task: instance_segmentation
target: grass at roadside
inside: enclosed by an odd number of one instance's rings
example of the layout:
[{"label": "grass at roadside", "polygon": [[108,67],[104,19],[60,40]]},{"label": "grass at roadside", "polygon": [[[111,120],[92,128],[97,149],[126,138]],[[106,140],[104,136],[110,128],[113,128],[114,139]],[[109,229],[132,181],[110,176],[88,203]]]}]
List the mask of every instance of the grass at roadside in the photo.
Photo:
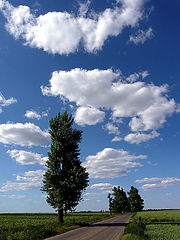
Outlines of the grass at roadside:
[{"label": "grass at roadside", "polygon": [[180,210],[161,210],[157,211],[145,211],[134,214],[129,225],[126,227],[124,237],[123,235],[123,240],[139,240],[143,239],[156,240],[176,240],[180,239]]},{"label": "grass at roadside", "polygon": [[168,224],[149,224],[151,225],[147,225],[146,230],[147,236],[148,236],[150,240],[179,240],[180,238],[180,226],[175,224],[176,225]]},{"label": "grass at roadside", "polygon": [[136,216],[136,218],[142,217],[141,218],[148,223],[154,223],[152,222],[159,223],[172,223],[179,222],[180,224],[180,210],[157,210],[153,211],[147,211],[139,212]]},{"label": "grass at roadside", "polygon": [[42,239],[74,229],[83,226],[99,221],[106,219],[110,217],[109,213],[104,213],[98,212],[100,213],[71,213],[64,216],[64,224],[60,226],[57,223],[57,214],[0,214],[0,240],[37,240]]},{"label": "grass at roadside", "polygon": [[180,210],[164,210],[160,211],[147,211],[141,212],[137,214],[136,218],[140,217],[141,218],[147,223],[146,228],[146,232],[148,237],[152,240],[165,240],[163,239],[170,240],[175,239],[180,239]]}]

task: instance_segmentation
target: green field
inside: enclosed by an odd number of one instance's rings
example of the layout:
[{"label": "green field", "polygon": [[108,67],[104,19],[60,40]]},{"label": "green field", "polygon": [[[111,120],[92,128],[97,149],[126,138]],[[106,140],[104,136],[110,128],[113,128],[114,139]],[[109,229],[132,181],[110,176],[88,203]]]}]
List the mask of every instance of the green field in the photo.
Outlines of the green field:
[{"label": "green field", "polygon": [[91,223],[99,221],[106,219],[110,217],[109,213],[91,213],[71,213],[64,216],[64,224],[60,226],[57,223],[57,214],[0,214],[0,240],[37,240],[52,236],[73,229],[90,224]]},{"label": "green field", "polygon": [[160,211],[145,211],[137,213],[137,214],[134,218],[137,222],[140,216],[140,220],[146,223],[146,229],[145,233],[146,233],[150,240],[179,240],[180,238],[180,210],[164,210]]},{"label": "green field", "polygon": [[141,217],[148,223],[156,222],[157,223],[166,223],[170,222],[173,223],[175,222],[180,223],[180,210],[162,210],[156,211],[156,210],[154,211],[146,211],[140,212],[135,216],[137,217]]}]

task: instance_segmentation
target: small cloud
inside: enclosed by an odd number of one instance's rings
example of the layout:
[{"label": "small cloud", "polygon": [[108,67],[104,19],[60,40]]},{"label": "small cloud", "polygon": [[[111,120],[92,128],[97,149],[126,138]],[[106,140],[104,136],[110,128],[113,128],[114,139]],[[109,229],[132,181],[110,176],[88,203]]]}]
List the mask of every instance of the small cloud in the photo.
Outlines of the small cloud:
[{"label": "small cloud", "polygon": [[23,176],[17,175],[16,178],[16,182],[9,181],[4,184],[3,185],[0,189],[0,192],[18,191],[24,191],[32,189],[38,189],[41,187],[42,181],[43,176],[44,172],[43,170],[37,170],[35,171],[31,171],[25,172]]},{"label": "small cloud", "polygon": [[92,1],[88,0],[87,1],[83,3],[81,1],[79,4],[79,16],[83,17],[86,16],[87,13],[89,9],[89,7],[91,3],[91,2]]},{"label": "small cloud", "polygon": [[141,30],[138,31],[134,34],[136,35],[130,35],[129,40],[129,42],[132,42],[137,45],[142,44],[149,39],[152,39],[154,36],[151,26],[149,29],[145,31]]},{"label": "small cloud", "polygon": [[5,107],[6,107],[12,104],[17,103],[17,99],[16,99],[12,97],[8,99],[5,99],[5,98],[0,91],[0,113],[2,113],[2,108]]},{"label": "small cloud", "polygon": [[50,142],[50,138],[49,134],[47,130],[43,131],[37,126],[32,123],[28,123],[22,124],[24,123],[7,123],[5,124],[0,124],[0,142],[4,144],[13,144],[23,146],[45,146]]},{"label": "small cloud", "polygon": [[127,135],[127,137],[126,135],[124,139],[125,141],[130,143],[131,144],[138,144],[142,142],[146,142],[159,136],[160,134],[156,131],[152,131],[152,132],[148,134],[142,133],[133,133]]},{"label": "small cloud", "polygon": [[157,166],[159,164],[155,162],[156,163],[150,162],[152,161],[147,161],[146,163],[153,166]]},{"label": "small cloud", "polygon": [[48,115],[48,111],[42,112],[42,114],[38,113],[34,110],[27,110],[25,114],[25,117],[32,119],[36,119],[39,120],[43,117],[49,116]]},{"label": "small cloud", "polygon": [[137,183],[153,182],[156,182],[161,180],[164,178],[154,177],[152,178],[146,178],[139,180],[134,181]]},{"label": "small cloud", "polygon": [[113,185],[109,183],[97,183],[99,184],[94,184],[89,187],[92,189],[96,189],[101,190],[112,189],[113,187]]},{"label": "small cloud", "polygon": [[108,131],[108,134],[112,134],[119,135],[120,133],[119,129],[118,128],[118,127],[113,124],[109,122],[110,123],[108,123],[102,128]]},{"label": "small cloud", "polygon": [[94,196],[98,194],[96,193],[92,193],[88,192],[90,193],[85,193],[84,196]]},{"label": "small cloud", "polygon": [[33,110],[27,110],[25,114],[25,115],[27,118],[36,119],[40,120],[41,117],[42,116],[35,111]]},{"label": "small cloud", "polygon": [[[91,178],[113,178],[122,176],[126,176],[130,171],[130,169],[140,167],[142,167],[142,164],[138,162],[138,160],[145,159],[148,157],[144,155],[140,155],[138,156],[132,155],[128,152],[124,150],[119,150],[111,148],[105,148],[105,149],[99,152],[95,155],[91,155],[87,157],[85,162],[83,163],[84,167],[86,167],[88,172],[89,172]],[[111,187],[112,186],[108,184],[110,183],[101,183],[101,185],[95,184],[93,187],[97,186],[102,187],[107,187],[107,186]]]},{"label": "small cloud", "polygon": [[121,137],[115,136],[112,140],[112,142],[119,142],[123,139]]},{"label": "small cloud", "polygon": [[126,78],[126,81],[132,83],[133,83],[140,79],[141,77],[143,79],[147,77],[148,75],[149,77],[149,75],[148,71],[142,71],[144,72],[134,73],[132,74]]},{"label": "small cloud", "polygon": [[[166,188],[170,186],[178,185],[180,184],[180,180],[179,178],[171,177],[168,177],[164,178],[147,178],[140,180],[136,180],[136,182],[141,183],[146,182],[150,182],[150,183],[146,184],[145,184],[142,186],[140,188],[145,191],[156,189]],[[158,183],[151,183],[152,182],[154,182],[155,181]]]},{"label": "small cloud", "polygon": [[42,154],[20,150],[15,149],[13,150],[8,150],[7,152],[10,156],[10,157],[15,159],[17,163],[21,164],[22,165],[28,165],[39,164],[44,166],[46,162],[48,159],[48,157],[43,157]]},{"label": "small cloud", "polygon": [[37,1],[36,0],[33,4],[34,9],[35,8],[38,8],[42,5]]}]

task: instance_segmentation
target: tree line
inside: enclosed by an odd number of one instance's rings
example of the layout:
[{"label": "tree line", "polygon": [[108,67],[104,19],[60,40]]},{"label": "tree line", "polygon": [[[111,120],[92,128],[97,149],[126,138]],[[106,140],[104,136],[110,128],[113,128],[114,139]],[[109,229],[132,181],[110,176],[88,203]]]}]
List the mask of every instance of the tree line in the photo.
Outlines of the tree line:
[{"label": "tree line", "polygon": [[141,197],[139,193],[138,189],[132,186],[129,192],[127,192],[129,196],[127,198],[127,195],[123,188],[122,189],[119,185],[118,187],[114,187],[112,190],[112,194],[109,193],[108,195],[109,203],[109,210],[111,214],[114,213],[119,213],[123,214],[127,212],[138,212],[143,210],[144,205],[144,201]]}]

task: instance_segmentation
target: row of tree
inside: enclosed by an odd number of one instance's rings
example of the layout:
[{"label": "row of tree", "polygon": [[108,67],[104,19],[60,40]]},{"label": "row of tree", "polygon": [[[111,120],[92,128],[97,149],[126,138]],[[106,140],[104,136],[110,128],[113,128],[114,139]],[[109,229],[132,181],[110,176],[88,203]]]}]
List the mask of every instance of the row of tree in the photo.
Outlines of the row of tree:
[{"label": "row of tree", "polygon": [[127,192],[129,196],[127,197],[126,193],[123,188],[122,189],[119,185],[118,187],[114,187],[112,190],[112,194],[108,194],[109,202],[109,210],[111,214],[114,213],[122,213],[122,214],[126,212],[137,212],[143,210],[144,205],[144,201],[139,194],[139,193],[138,189],[132,186],[129,192]]},{"label": "row of tree", "polygon": [[[49,131],[51,139],[51,150],[48,154],[48,159],[46,163],[47,170],[44,175],[43,184],[41,190],[47,193],[47,201],[51,206],[57,210],[58,214],[58,222],[61,223],[63,222],[63,212],[70,211],[74,209],[77,205],[81,199],[82,193],[88,186],[88,173],[84,167],[83,167],[79,158],[79,144],[82,138],[82,131],[73,128],[73,120],[72,115],[68,116],[67,112],[64,112],[61,116],[60,112],[55,118],[50,119],[50,129]],[[113,194],[109,196],[109,200],[110,212],[116,212],[121,213],[129,211],[137,211],[142,210],[143,200],[139,197],[137,189],[132,187],[129,193],[129,199],[126,195],[122,188],[118,187],[119,188],[113,187]]]}]

